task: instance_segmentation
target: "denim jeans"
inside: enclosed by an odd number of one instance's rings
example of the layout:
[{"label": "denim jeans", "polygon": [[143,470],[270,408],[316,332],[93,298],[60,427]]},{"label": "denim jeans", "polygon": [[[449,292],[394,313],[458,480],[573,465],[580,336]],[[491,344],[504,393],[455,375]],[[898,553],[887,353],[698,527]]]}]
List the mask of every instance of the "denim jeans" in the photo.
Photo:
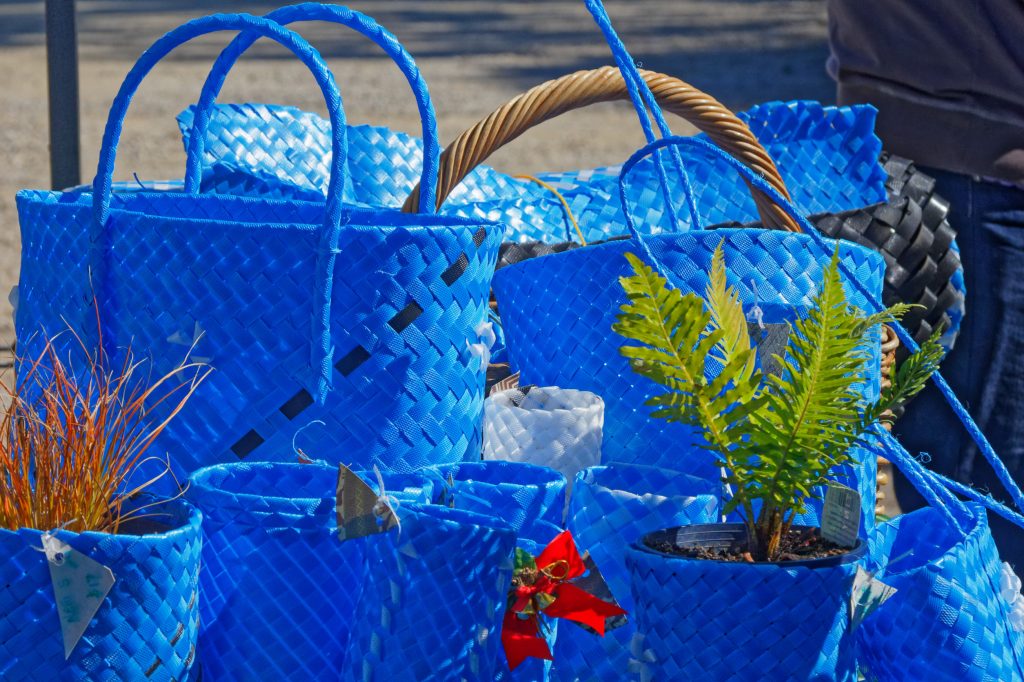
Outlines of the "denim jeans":
[{"label": "denim jeans", "polygon": [[[1024,482],[1024,190],[940,170],[921,168],[937,180],[936,191],[951,203],[949,221],[957,232],[967,287],[966,313],[957,343],[940,369],[1018,483]],[[1010,499],[992,469],[932,384],[908,406],[905,416],[897,422],[895,432],[910,453],[925,452],[931,456],[929,467],[993,495],[1004,503]],[[1024,530],[990,513],[992,531],[1004,560],[1024,569]],[[923,504],[923,500],[902,476],[896,476],[897,497],[904,512]]]}]

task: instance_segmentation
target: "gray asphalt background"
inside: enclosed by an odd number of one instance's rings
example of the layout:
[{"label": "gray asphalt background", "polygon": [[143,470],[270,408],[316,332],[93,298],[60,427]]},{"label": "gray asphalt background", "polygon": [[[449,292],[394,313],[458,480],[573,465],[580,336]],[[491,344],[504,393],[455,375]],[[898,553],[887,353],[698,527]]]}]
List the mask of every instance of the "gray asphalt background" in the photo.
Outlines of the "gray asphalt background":
[{"label": "gray asphalt background", "polygon": [[[416,58],[428,82],[437,109],[442,140],[447,141],[511,97],[543,81],[579,69],[611,63],[610,53],[580,0],[352,0],[353,7],[373,16],[395,33]],[[832,102],[833,86],[823,70],[827,53],[825,7],[819,0],[605,0],[620,34],[643,67],[682,77],[738,110],[764,100],[805,98]],[[47,188],[49,180],[43,2],[36,0],[0,0],[0,291],[0,344],[14,340],[6,291],[18,280],[19,234],[13,196],[19,188]],[[222,11],[268,12],[281,3],[183,0],[79,0],[79,16],[83,182],[92,180],[106,111],[122,77],[140,53],[161,34],[191,17]],[[143,179],[181,177],[185,158],[173,117],[197,96],[208,66],[231,36],[216,35],[190,43],[159,65],[143,85],[130,112],[118,157],[117,179],[129,179],[134,171]],[[535,129],[495,157],[492,164],[505,171],[530,172],[576,168],[620,162],[643,141],[631,109],[625,104],[607,104],[576,112]],[[366,40],[338,26],[316,23],[297,26],[322,52],[336,73],[350,122],[381,124],[414,133],[418,130],[414,104],[398,71]],[[322,112],[317,89],[303,67],[276,43],[256,47],[228,79],[222,101],[276,101]]]}]

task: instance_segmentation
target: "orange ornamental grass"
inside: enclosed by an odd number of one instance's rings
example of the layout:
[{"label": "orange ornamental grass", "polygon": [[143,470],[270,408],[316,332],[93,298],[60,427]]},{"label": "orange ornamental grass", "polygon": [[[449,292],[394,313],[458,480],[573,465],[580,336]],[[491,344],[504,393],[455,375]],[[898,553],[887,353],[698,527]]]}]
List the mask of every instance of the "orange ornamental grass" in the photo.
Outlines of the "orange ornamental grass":
[{"label": "orange ornamental grass", "polygon": [[[152,443],[181,409],[210,371],[199,363],[185,361],[155,381],[144,375],[144,363],[136,360],[129,347],[120,366],[108,367],[102,355],[94,356],[87,351],[79,337],[75,337],[89,359],[83,368],[70,367],[50,341],[34,361],[21,360],[18,379],[10,386],[0,381],[7,407],[0,420],[0,528],[66,529],[77,532],[88,530],[115,533],[128,517],[143,515],[146,507],[123,513],[122,503],[170,472],[169,466],[159,475],[127,491],[125,485],[134,470],[143,460]],[[165,402],[172,408],[159,423],[149,417],[153,409]]]}]

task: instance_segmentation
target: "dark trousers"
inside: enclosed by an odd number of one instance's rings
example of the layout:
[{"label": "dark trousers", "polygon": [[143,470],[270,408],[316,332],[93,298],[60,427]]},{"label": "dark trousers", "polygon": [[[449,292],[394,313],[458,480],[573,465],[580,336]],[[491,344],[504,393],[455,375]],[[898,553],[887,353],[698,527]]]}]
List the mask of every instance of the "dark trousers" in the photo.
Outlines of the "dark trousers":
[{"label": "dark trousers", "polygon": [[[945,171],[922,168],[937,179],[937,192],[951,203],[950,222],[956,231],[964,268],[967,291],[966,314],[956,346],[943,363],[941,371],[988,438],[1016,481],[1024,484],[1024,189],[1004,186]],[[932,384],[929,388],[909,405],[905,416],[896,424],[896,433],[910,453],[926,452],[932,457],[929,467],[993,495],[1002,502],[1010,500],[992,469]],[[992,530],[1003,559],[1020,569],[1024,567],[1024,530],[989,513]],[[904,512],[923,504],[923,500],[904,478],[896,476],[897,497]]]}]

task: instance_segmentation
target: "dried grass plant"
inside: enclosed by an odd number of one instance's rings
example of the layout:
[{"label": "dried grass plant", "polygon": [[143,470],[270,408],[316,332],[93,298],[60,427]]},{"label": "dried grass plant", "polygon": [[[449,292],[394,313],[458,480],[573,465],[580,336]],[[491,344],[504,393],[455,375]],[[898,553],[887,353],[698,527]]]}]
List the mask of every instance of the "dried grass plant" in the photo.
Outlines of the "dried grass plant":
[{"label": "dried grass plant", "polygon": [[[129,347],[123,354],[123,359],[111,368],[102,354],[92,355],[74,332],[64,332],[72,335],[88,359],[83,367],[73,367],[71,359],[64,360],[51,339],[36,358],[19,360],[17,379],[10,384],[0,379],[1,404],[6,403],[0,422],[0,528],[66,529],[77,532],[88,530],[115,533],[129,517],[145,516],[145,506],[127,513],[122,507],[127,500],[170,473],[169,465],[157,476],[126,490],[133,472],[143,461],[161,458],[148,454],[153,442],[189,400],[210,369],[186,359],[167,374],[154,380],[145,374],[149,363],[137,360]],[[152,418],[153,410],[164,403],[171,407],[159,421]]]}]

